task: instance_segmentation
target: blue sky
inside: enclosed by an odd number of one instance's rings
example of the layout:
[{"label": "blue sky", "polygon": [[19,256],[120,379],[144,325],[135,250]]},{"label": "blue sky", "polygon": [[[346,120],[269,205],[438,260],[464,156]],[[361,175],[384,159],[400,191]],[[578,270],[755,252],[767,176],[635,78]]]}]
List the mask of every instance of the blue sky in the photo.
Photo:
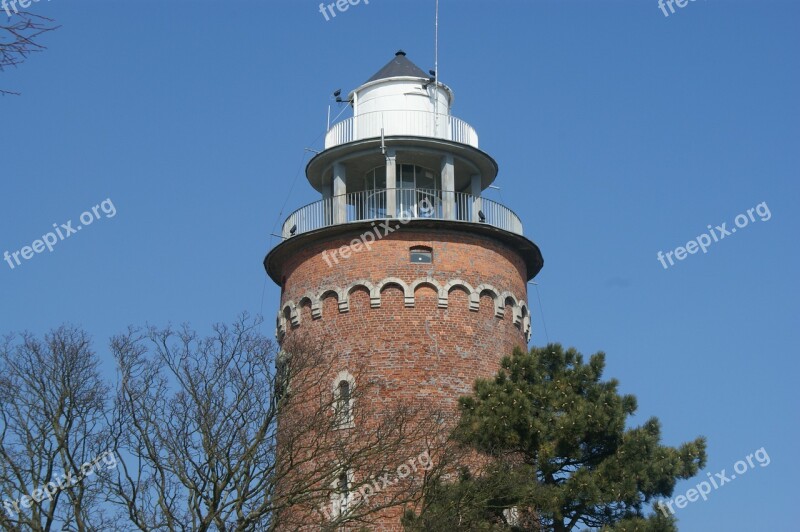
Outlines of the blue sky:
[{"label": "blue sky", "polygon": [[[607,376],[620,379],[622,391],[639,397],[638,424],[653,415],[662,419],[665,443],[674,445],[702,434],[710,441],[706,472],[678,486],[676,496],[703,480],[764,447],[771,459],[678,512],[680,530],[779,530],[796,504],[798,417],[797,385],[798,305],[798,173],[800,169],[800,69],[798,63],[800,2],[786,0],[696,0],[665,18],[655,1],[510,1],[441,0],[440,79],[456,91],[454,113],[478,129],[482,147],[500,163],[499,190],[487,194],[517,211],[546,260],[538,279],[542,309],[532,289],[528,297],[535,314],[533,344],[558,341],[589,354],[603,349],[608,355]],[[301,173],[309,154],[303,148],[320,149],[331,91],[353,89],[385,64],[400,47],[425,71],[433,66],[433,0],[370,0],[326,22],[315,1],[53,1],[35,3],[29,11],[55,18],[63,27],[45,38],[48,50],[0,76],[0,86],[24,94],[0,99],[0,252],[20,250],[49,231],[110,197],[117,215],[100,219],[13,269],[0,261],[1,333],[26,329],[40,334],[65,322],[83,325],[93,336],[110,372],[106,339],[131,324],[188,323],[203,332],[243,311],[266,315],[265,331],[271,334],[280,291],[266,278],[260,261],[277,240],[270,235],[291,211],[318,198]],[[665,270],[656,258],[725,222],[730,231],[736,216],[765,201],[771,213]]]}]

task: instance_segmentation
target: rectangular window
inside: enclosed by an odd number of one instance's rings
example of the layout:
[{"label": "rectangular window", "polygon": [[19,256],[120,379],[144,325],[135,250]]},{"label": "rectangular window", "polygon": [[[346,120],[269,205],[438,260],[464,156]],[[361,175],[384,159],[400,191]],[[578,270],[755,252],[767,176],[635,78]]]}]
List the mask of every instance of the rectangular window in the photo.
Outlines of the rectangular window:
[{"label": "rectangular window", "polygon": [[412,263],[421,263],[423,264],[428,263],[432,263],[432,251],[424,249],[412,249],[410,254],[410,258]]}]

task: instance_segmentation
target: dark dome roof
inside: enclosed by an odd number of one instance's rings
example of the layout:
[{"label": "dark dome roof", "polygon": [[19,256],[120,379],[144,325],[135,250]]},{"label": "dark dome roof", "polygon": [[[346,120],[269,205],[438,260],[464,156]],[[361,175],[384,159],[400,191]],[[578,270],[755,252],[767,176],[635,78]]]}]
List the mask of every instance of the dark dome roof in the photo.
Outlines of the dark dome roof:
[{"label": "dark dome roof", "polygon": [[396,77],[414,77],[426,79],[430,76],[412,62],[407,59],[404,51],[399,50],[393,59],[367,81],[366,83],[372,82],[378,80]]}]

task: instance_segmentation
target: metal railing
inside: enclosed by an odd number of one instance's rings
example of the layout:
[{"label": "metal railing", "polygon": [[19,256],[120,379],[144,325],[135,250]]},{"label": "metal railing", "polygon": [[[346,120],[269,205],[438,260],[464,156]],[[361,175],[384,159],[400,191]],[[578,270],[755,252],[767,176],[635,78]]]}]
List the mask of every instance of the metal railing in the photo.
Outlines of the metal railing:
[{"label": "metal railing", "polygon": [[469,145],[478,148],[478,135],[474,128],[464,121],[451,115],[417,110],[389,110],[364,113],[357,116],[348,118],[333,125],[328,131],[325,138],[325,149],[363,139],[380,137],[382,129],[384,136],[397,135],[405,135],[438,138]]},{"label": "metal railing", "polygon": [[[522,224],[518,216],[510,209],[489,199],[458,192],[447,192],[429,189],[380,189],[356,192],[321,200],[305,206],[292,213],[283,224],[282,237],[287,238],[325,227],[349,223],[374,220],[395,219],[405,220],[416,219],[430,219],[451,220],[487,224],[519,235],[523,234]],[[394,214],[390,213],[387,207],[387,199],[392,191],[395,197]]]}]

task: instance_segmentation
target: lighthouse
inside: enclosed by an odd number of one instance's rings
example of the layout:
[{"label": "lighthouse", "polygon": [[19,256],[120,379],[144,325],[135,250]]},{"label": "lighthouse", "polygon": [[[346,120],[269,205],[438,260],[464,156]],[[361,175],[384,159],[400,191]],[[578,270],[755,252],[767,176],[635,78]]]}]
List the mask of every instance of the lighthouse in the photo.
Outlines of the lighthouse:
[{"label": "lighthouse", "polygon": [[[337,401],[346,403],[363,378],[374,384],[368,398],[352,405],[355,412],[363,405],[390,405],[402,401],[434,406],[457,417],[459,396],[470,394],[476,378],[491,378],[499,370],[501,358],[517,347],[526,349],[531,333],[531,316],[526,285],[544,266],[540,249],[524,234],[522,221],[510,208],[483,196],[498,176],[498,163],[480,148],[478,133],[469,123],[453,115],[454,93],[433,71],[424,72],[401,51],[360,86],[337,99],[352,109],[352,115],[329,126],[323,148],[306,166],[307,181],[320,195],[319,200],[293,211],[283,223],[280,242],[268,254],[263,262],[268,275],[282,289],[276,324],[278,341],[283,343],[295,336],[324,339],[330,363],[321,385]],[[399,513],[387,511],[379,529],[399,529]],[[344,491],[348,481],[358,482],[358,470],[343,475]],[[342,431],[359,431],[359,422],[344,423]],[[343,410],[354,419],[351,405]],[[409,457],[420,450],[408,449]]]}]

